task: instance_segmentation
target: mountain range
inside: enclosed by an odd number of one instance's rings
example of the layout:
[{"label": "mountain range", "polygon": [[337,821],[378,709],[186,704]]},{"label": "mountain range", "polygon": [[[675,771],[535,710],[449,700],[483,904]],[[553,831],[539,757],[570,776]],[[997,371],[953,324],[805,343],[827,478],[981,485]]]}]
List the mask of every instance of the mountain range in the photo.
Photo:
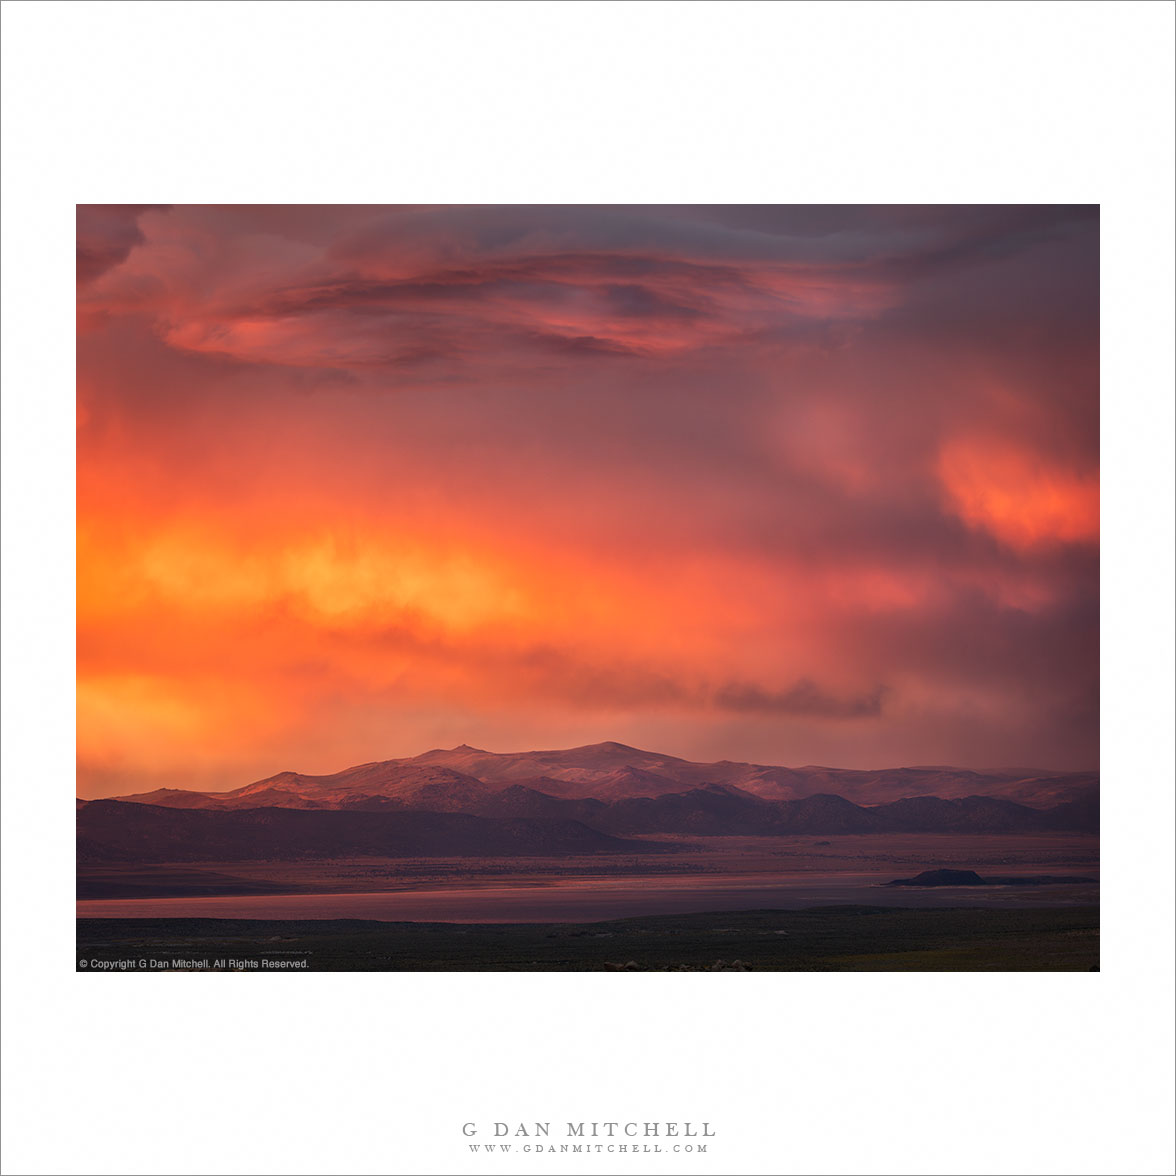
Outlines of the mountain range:
[{"label": "mountain range", "polygon": [[701,763],[608,742],[573,749],[499,754],[462,745],[452,749],[430,751],[415,757],[366,763],[324,776],[287,771],[224,793],[165,789],[115,799],[173,807],[230,807],[339,808],[365,798],[381,797],[414,800],[420,792],[432,799],[447,791],[460,800],[464,788],[473,796],[516,783],[551,797],[596,799],[605,802],[638,797],[656,797],[709,785],[726,786],[766,800],[794,800],[818,794],[835,794],[862,806],[921,796],[955,799],[978,795],[1003,798],[1033,807],[1047,807],[1087,796],[1098,788],[1097,772],[1053,773],[1009,770],[980,772],[952,767],[908,767],[874,770],[854,770],[812,766],[793,768],[728,761]]},{"label": "mountain range", "polygon": [[463,746],[406,759],[375,762],[320,776],[283,772],[232,791],[216,793],[169,789],[78,804],[78,854],[84,861],[208,861],[273,857],[565,854],[652,851],[659,843],[630,838],[661,834],[702,836],[885,833],[953,833],[1096,832],[1098,828],[1098,777],[1096,773],[979,773],[957,768],[919,767],[864,771],[812,767],[794,769],[725,761],[705,765],[609,742],[576,749],[503,755]]}]

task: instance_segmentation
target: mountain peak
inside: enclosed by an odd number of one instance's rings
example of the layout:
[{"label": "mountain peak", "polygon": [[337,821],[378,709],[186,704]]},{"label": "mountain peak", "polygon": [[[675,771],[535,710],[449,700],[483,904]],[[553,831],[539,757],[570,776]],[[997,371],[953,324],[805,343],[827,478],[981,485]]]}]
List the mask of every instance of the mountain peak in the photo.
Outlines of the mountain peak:
[{"label": "mountain peak", "polygon": [[903,801],[915,796],[938,796],[944,801],[978,796],[997,797],[1040,808],[1097,797],[1098,773],[1060,774],[1036,780],[979,776],[972,770],[948,768],[853,770],[822,767],[788,768],[731,761],[700,763],[607,740],[575,748],[521,752],[490,752],[462,743],[449,749],[437,748],[412,758],[370,762],[325,775],[305,775],[289,770],[230,792],[204,793],[164,790],[125,799],[173,808],[247,804],[324,807],[358,797],[382,797],[399,802],[416,795],[424,785],[467,788],[479,783],[500,786],[519,783],[550,796],[611,801],[685,793],[702,787],[704,796],[719,797],[722,788],[735,795],[778,801],[803,799],[815,812],[850,803],[874,805]]}]

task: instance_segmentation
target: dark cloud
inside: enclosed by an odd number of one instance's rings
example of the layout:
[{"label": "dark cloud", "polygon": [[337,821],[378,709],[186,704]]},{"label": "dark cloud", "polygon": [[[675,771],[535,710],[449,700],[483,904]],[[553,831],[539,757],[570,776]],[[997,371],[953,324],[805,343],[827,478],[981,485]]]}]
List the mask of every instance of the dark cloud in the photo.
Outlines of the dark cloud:
[{"label": "dark cloud", "polygon": [[148,209],[168,207],[157,205],[77,205],[76,263],[78,284],[83,285],[93,281],[108,270],[124,261],[135,246],[143,242],[144,237],[138,225],[138,217]]},{"label": "dark cloud", "polygon": [[769,716],[786,716],[841,719],[876,718],[881,716],[886,687],[880,685],[865,694],[847,697],[838,697],[827,692],[810,679],[801,679],[785,690],[770,690],[752,683],[729,683],[715,692],[714,701],[721,708],[740,713]]}]

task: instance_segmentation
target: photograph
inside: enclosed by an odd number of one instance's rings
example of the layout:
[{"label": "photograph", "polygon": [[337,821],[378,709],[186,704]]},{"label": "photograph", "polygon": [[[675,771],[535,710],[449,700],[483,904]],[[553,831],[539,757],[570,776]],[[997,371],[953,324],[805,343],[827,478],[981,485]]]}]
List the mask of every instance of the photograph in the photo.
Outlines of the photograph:
[{"label": "photograph", "polygon": [[1176,1155],[1176,5],[1158,0],[298,0],[1,0],[0,5],[0,761],[2,1176],[1174,1176]]},{"label": "photograph", "polygon": [[1099,214],[1094,206],[538,206],[78,206],[77,970],[1097,971],[1099,962]]}]

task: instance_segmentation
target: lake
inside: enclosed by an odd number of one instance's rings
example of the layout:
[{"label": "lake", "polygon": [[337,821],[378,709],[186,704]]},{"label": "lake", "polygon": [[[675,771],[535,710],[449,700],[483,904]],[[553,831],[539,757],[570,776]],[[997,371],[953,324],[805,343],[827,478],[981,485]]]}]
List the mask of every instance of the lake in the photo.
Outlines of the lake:
[{"label": "lake", "polygon": [[[897,876],[892,868],[867,870],[768,874],[685,874],[650,877],[580,877],[525,883],[439,886],[352,892],[94,899],[76,902],[77,918],[169,918],[364,919],[390,921],[492,923],[588,922],[645,915],[744,910],[791,909],[832,905],[859,905],[901,907],[1051,907],[1098,904],[1098,883],[1066,883],[1035,886],[900,888],[881,885]],[[1090,876],[1094,871],[1053,866],[1048,872]],[[1006,875],[1040,871],[1004,869]]]}]

